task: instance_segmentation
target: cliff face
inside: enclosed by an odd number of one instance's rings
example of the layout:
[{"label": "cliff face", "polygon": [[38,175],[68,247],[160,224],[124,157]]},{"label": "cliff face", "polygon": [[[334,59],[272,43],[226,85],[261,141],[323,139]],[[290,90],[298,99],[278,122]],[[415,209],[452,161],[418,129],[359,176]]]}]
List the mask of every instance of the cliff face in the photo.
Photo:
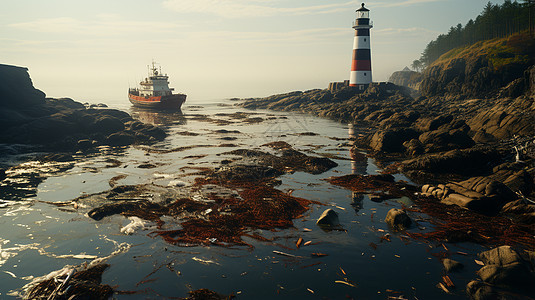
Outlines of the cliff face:
[{"label": "cliff face", "polygon": [[413,89],[418,90],[422,79],[422,75],[421,73],[409,70],[405,70],[401,71],[393,72],[388,81],[397,85],[402,86],[408,87]]},{"label": "cliff face", "polygon": [[28,69],[26,68],[0,64],[0,78],[3,78],[0,82],[0,107],[17,108],[21,108],[36,105],[41,105],[45,103],[45,93],[37,89],[35,89],[28,73]]},{"label": "cliff face", "polygon": [[498,96],[505,97],[517,97],[530,90],[530,76],[526,72],[535,62],[535,40],[527,34],[518,34],[511,37],[480,42],[468,47],[455,49],[445,54],[437,61],[424,71],[420,91],[426,97],[441,96],[454,96],[466,98],[490,98]]}]

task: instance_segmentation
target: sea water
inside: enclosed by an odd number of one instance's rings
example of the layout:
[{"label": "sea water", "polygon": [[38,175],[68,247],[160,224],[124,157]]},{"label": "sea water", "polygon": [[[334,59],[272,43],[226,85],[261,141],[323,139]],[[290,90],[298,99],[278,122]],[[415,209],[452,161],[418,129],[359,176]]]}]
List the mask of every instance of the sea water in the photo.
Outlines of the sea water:
[{"label": "sea water", "polygon": [[[475,277],[474,271],[479,267],[474,263],[475,254],[482,248],[472,244],[444,245],[410,239],[402,232],[392,232],[383,221],[389,209],[413,205],[408,198],[390,200],[378,203],[371,201],[367,194],[356,194],[328,183],[325,178],[350,174],[377,174],[380,170],[373,160],[351,162],[349,152],[351,145],[347,124],[303,114],[262,110],[250,111],[233,106],[234,102],[226,100],[197,103],[188,99],[181,113],[157,112],[133,109],[127,103],[114,106],[130,113],[138,120],[164,127],[170,136],[153,146],[135,146],[120,150],[103,148],[96,154],[76,156],[76,161],[66,170],[42,170],[43,178],[32,183],[18,185],[15,192],[0,193],[3,200],[0,213],[0,298],[14,298],[21,294],[21,288],[35,278],[63,268],[67,265],[77,266],[103,257],[110,266],[104,273],[102,283],[113,286],[115,290],[139,292],[131,295],[114,295],[116,299],[162,299],[187,296],[188,291],[204,288],[243,299],[394,299],[454,299],[465,296],[464,285]],[[255,232],[276,242],[263,242],[244,237],[255,248],[241,247],[224,248],[215,246],[178,247],[148,234],[155,228],[151,222],[114,215],[97,222],[86,215],[88,209],[53,205],[72,200],[80,196],[109,190],[112,177],[117,185],[154,184],[166,186],[170,183],[180,189],[192,184],[196,176],[190,173],[197,168],[214,168],[230,156],[226,152],[242,148],[266,150],[261,145],[275,141],[286,141],[296,149],[309,155],[330,157],[339,165],[323,174],[315,175],[299,172],[281,176],[282,183],[276,188],[296,196],[319,202],[325,205],[312,205],[302,218],[294,220],[294,228],[276,231],[256,230]],[[448,295],[436,286],[445,274],[440,259],[447,251],[453,259],[464,262],[466,268],[462,273],[449,275],[458,288]],[[339,213],[342,230],[324,231],[315,225],[317,218],[328,207]],[[419,232],[432,229],[425,216],[419,215],[420,221],[409,230]],[[251,118],[261,118],[259,123],[247,123],[230,115],[244,111]],[[194,145],[191,149],[154,153],[147,149],[173,149]],[[313,244],[296,249],[295,244],[299,237]],[[224,134],[215,132],[221,129],[240,132]],[[288,253],[296,257],[281,256],[272,251]],[[324,257],[312,257],[310,253],[325,253]],[[138,168],[148,162],[156,167]],[[401,175],[396,175],[397,180],[409,180]]]}]

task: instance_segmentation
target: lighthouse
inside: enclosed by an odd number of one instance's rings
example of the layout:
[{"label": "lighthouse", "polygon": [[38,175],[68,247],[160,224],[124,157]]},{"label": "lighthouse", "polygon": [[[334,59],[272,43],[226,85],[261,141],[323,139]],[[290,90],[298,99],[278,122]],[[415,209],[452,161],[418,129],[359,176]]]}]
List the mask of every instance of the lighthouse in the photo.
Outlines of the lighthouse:
[{"label": "lighthouse", "polygon": [[363,90],[372,82],[371,61],[370,38],[370,30],[373,26],[373,24],[370,20],[369,15],[369,10],[366,8],[363,2],[362,6],[356,10],[357,14],[356,20],[352,27],[355,29],[355,33],[353,49],[353,54],[349,85],[357,88]]}]

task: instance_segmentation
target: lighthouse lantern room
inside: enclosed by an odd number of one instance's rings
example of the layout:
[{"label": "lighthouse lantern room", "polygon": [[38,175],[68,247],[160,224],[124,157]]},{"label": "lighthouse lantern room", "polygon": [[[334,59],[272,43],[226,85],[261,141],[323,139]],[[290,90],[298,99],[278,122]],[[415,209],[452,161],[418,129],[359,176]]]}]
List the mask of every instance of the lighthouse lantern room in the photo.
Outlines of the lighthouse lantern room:
[{"label": "lighthouse lantern room", "polygon": [[356,10],[357,14],[357,18],[353,25],[355,32],[352,63],[349,85],[363,90],[372,82],[371,61],[370,38],[370,30],[373,26],[373,22],[370,22],[369,11],[363,2],[362,6]]}]

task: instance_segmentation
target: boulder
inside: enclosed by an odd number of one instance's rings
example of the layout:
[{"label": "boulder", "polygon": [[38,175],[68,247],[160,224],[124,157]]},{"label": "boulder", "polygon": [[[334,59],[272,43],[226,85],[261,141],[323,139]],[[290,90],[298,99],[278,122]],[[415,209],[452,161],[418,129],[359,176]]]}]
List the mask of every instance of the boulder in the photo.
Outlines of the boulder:
[{"label": "boulder", "polygon": [[377,151],[394,153],[397,152],[404,152],[405,148],[404,149],[403,143],[412,139],[417,138],[418,134],[414,129],[406,128],[396,128],[394,129],[380,130],[375,133],[371,139],[370,146],[373,150]]},{"label": "boulder", "polygon": [[464,181],[442,185],[436,187],[428,185],[422,186],[422,193],[428,196],[432,196],[438,199],[443,203],[450,205],[456,205],[466,209],[489,214],[495,214],[502,208],[505,203],[515,200],[518,196],[502,183],[487,177],[473,177]]},{"label": "boulder", "polygon": [[332,226],[336,226],[340,225],[338,215],[335,211],[331,209],[326,209],[321,215],[318,219],[316,223],[319,226],[328,226],[326,227]]},{"label": "boulder", "polygon": [[396,230],[402,230],[406,229],[412,224],[412,220],[411,219],[404,210],[394,208],[390,210],[389,210],[385,219],[385,222],[392,228]]},{"label": "boulder", "polygon": [[135,138],[131,133],[125,132],[117,132],[112,134],[107,137],[105,143],[110,146],[125,146],[133,144],[135,142]]},{"label": "boulder", "polygon": [[452,150],[445,152],[423,155],[409,160],[403,161],[400,167],[404,172],[415,170],[433,174],[447,174],[451,173],[468,176],[483,173],[487,173],[489,170],[489,162],[495,161],[500,159],[500,154],[496,149],[488,148],[469,148],[471,149],[457,150]]},{"label": "boulder", "polygon": [[496,248],[483,252],[478,255],[485,265],[477,272],[483,282],[492,287],[498,287],[507,290],[518,292],[518,291],[529,294],[535,291],[535,287],[533,284],[535,280],[531,258],[531,254],[527,252],[519,252],[508,246],[501,246]]},{"label": "boulder", "polygon": [[535,224],[535,205],[526,203],[522,200],[518,200],[507,203],[502,207],[501,213],[514,216],[515,221],[531,225]]},{"label": "boulder", "polygon": [[427,153],[431,153],[435,152],[446,151],[454,149],[465,149],[473,146],[474,142],[467,132],[461,129],[452,129],[445,128],[432,131],[426,132],[422,134],[418,137],[419,141],[424,145],[425,151]]},{"label": "boulder", "polygon": [[[534,110],[535,106],[534,99],[525,97],[521,97],[514,100],[508,99],[502,99],[492,107],[484,110],[468,121],[471,130],[476,133],[473,137],[484,137],[488,134],[498,140],[503,139],[511,138],[517,135],[532,135],[535,130],[535,115]],[[485,142],[485,140],[476,140],[476,142]]]},{"label": "boulder", "polygon": [[479,253],[478,256],[485,265],[495,265],[502,266],[514,263],[524,263],[525,261],[523,257],[515,250],[510,246],[501,246],[496,248],[486,251]]},{"label": "boulder", "polygon": [[93,132],[100,132],[106,134],[116,133],[125,129],[123,122],[119,119],[115,117],[111,116],[103,115],[105,116],[98,117],[91,126],[90,130]]}]

